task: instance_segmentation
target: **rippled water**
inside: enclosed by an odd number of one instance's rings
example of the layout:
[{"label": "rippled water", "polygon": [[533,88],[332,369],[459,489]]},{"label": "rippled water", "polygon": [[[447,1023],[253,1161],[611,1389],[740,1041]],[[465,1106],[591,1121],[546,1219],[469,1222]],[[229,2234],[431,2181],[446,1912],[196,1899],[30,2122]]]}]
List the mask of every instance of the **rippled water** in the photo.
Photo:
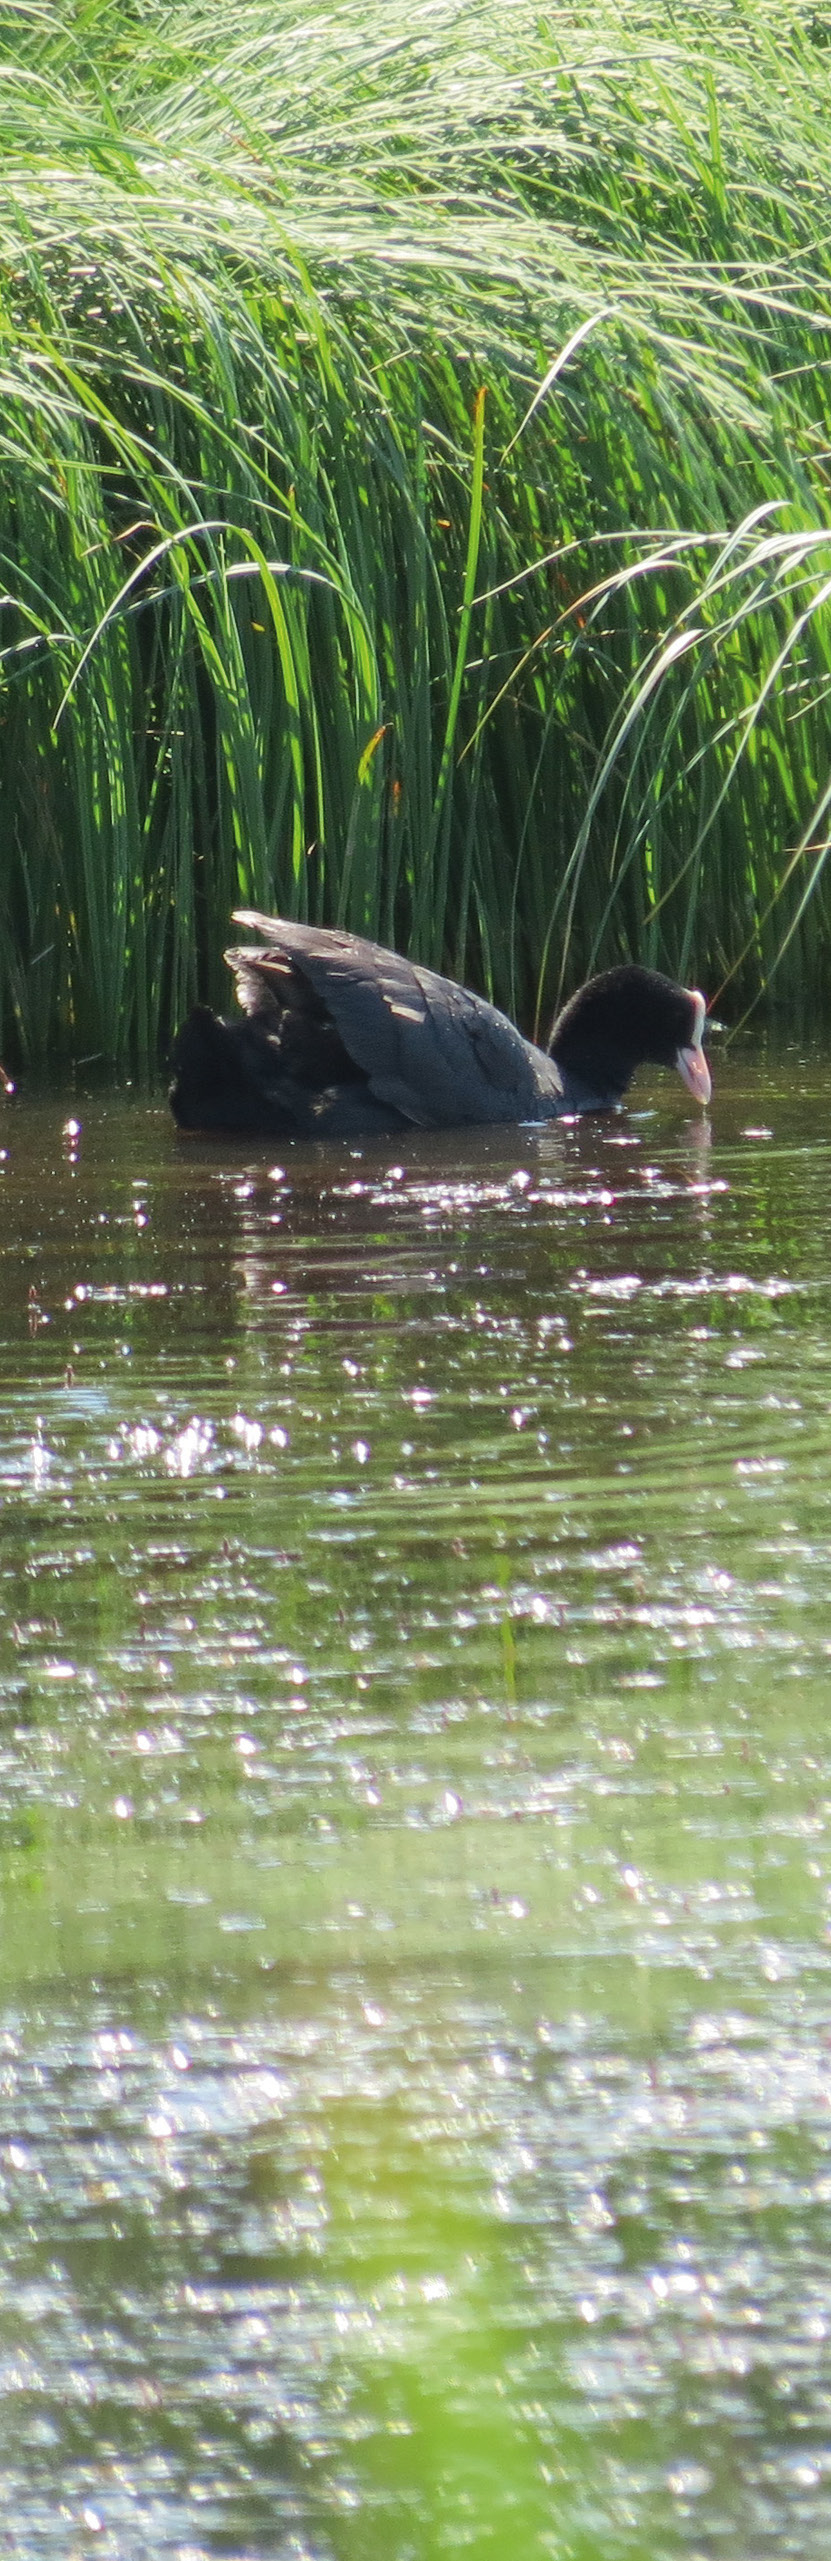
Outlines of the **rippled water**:
[{"label": "rippled water", "polygon": [[226,1151],[177,1138],[160,1103],[109,1094],[26,1097],[0,1121],[0,2554],[200,2561],[423,2561],[458,2553],[580,2561],[826,2555],[831,2474],[829,1669],[831,1665],[831,1209],[825,1059],[720,1059],[711,1122],[657,1084],[626,1117],[543,1132],[468,1133],[369,1150]]}]

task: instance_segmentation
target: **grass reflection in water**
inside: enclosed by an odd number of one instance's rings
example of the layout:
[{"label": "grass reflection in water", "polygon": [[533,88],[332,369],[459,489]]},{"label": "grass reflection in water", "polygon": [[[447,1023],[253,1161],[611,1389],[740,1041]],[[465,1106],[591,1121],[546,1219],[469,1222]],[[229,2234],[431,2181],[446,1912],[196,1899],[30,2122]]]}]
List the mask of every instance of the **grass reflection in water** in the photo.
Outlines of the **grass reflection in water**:
[{"label": "grass reflection in water", "polygon": [[0,2475],[9,2552],[217,2553],[369,2561],[394,2553],[657,2554],[825,2552],[829,2308],[824,2233],[830,2189],[828,2044],[829,1194],[821,1061],[783,1071],[722,1068],[712,1134],[665,1102],[604,1126],[421,1142],[407,1155],[299,1151],[282,1166],[181,1145],[146,1102],[90,1096],[69,1145],[48,1095],[4,1120],[0,1652]]}]

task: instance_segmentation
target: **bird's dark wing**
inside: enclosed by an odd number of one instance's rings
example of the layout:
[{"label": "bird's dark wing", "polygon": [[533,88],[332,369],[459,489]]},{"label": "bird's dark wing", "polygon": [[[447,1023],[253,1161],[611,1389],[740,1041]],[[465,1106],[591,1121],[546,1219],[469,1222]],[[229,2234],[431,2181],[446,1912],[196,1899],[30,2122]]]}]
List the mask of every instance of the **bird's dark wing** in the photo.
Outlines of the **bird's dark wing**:
[{"label": "bird's dark wing", "polygon": [[226,957],[235,974],[242,1008],[265,1023],[273,1010],[293,1039],[304,1037],[309,1058],[316,1038],[333,1028],[350,1062],[364,1074],[374,1097],[398,1110],[414,1125],[428,1127],[550,1118],[563,1109],[563,1083],[553,1060],[524,1040],[505,1016],[471,992],[363,938],[241,911],[234,920],[262,934],[265,948],[228,951]]}]

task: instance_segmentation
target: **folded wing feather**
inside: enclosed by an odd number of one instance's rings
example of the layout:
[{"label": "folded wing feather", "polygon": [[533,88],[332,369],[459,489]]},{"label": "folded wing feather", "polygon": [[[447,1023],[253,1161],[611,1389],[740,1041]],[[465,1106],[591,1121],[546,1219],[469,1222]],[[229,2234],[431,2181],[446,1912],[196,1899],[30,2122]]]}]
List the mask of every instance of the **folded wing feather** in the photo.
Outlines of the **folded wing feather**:
[{"label": "folded wing feather", "polygon": [[306,1019],[310,1046],[326,1025],[335,1032],[349,1063],[366,1075],[371,1092],[419,1127],[551,1117],[562,1105],[563,1085],[554,1061],[525,1041],[507,1018],[467,990],[360,937],[269,919],[251,911],[238,911],[234,920],[263,935],[265,948],[230,950],[225,956],[235,973],[239,1000],[247,1013],[292,1030],[292,1046]]}]

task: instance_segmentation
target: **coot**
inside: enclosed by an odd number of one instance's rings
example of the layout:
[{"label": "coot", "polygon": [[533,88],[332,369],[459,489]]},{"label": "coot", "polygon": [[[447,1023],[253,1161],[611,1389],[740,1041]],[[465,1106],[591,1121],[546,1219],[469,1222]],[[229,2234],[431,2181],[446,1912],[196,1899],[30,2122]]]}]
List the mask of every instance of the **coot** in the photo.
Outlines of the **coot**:
[{"label": "coot", "polygon": [[263,938],[260,946],[233,948],[226,953],[244,1018],[228,1022],[201,1005],[192,1012],[175,1041],[170,1102],[176,1122],[184,1129],[270,1136],[337,1137],[504,1122],[534,1122],[616,1106],[641,1062],[676,1067],[694,1099],[706,1105],[712,1087],[702,1045],[706,1000],[652,970],[628,963],[595,976],[572,997],[555,1022],[547,1052],[523,1038],[502,1012],[462,986],[358,936],[238,910],[233,920]]}]

